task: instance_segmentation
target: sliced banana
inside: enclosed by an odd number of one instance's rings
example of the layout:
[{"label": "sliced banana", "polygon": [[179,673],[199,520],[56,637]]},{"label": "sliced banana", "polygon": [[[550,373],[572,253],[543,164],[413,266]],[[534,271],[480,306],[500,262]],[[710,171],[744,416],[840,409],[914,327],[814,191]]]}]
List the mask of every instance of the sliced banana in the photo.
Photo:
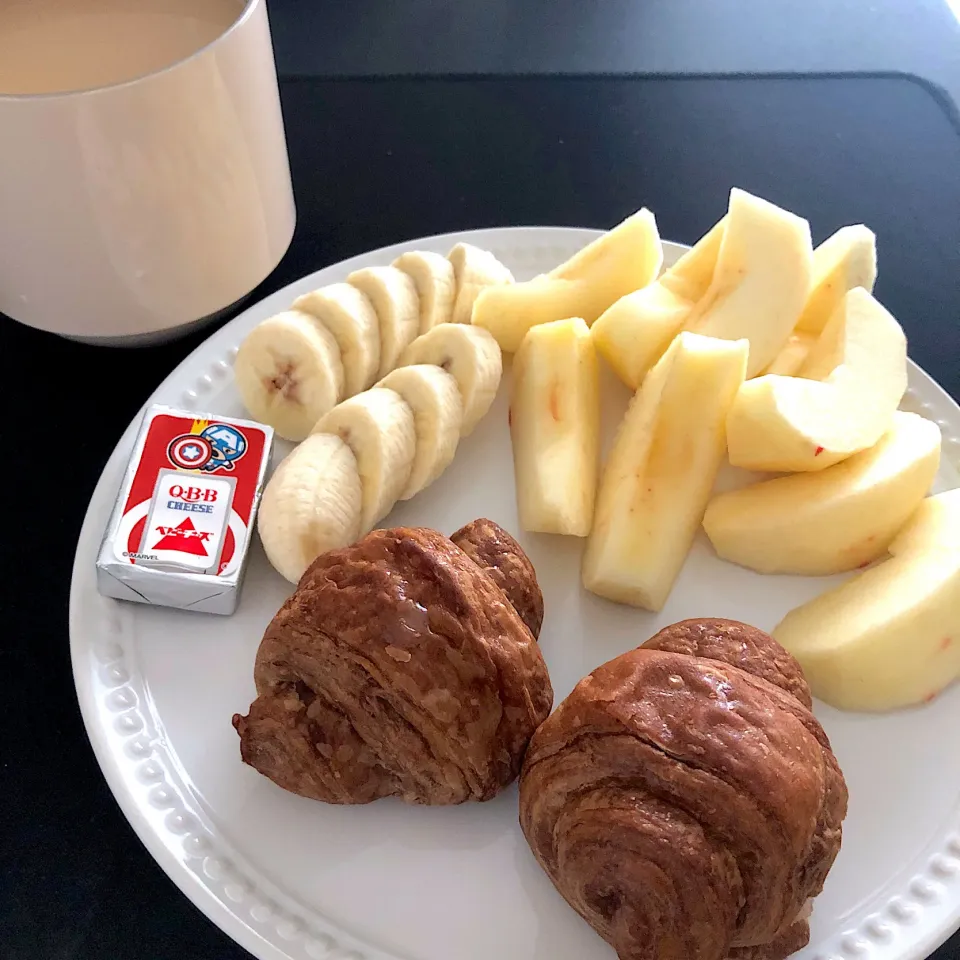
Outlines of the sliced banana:
[{"label": "sliced banana", "polygon": [[262,322],[249,333],[240,346],[234,365],[235,382],[244,405],[254,419],[272,426],[279,435],[298,442],[308,435],[317,419],[337,404],[344,394],[344,372],[336,339],[318,320],[303,312],[291,310],[281,313]]},{"label": "sliced banana", "polygon": [[420,364],[395,369],[378,386],[394,390],[405,400],[413,412],[416,437],[416,449],[409,480],[399,499],[406,500],[417,494],[440,476],[453,459],[458,445],[463,417],[463,407],[457,382],[451,374],[437,366]]},{"label": "sliced banana", "polygon": [[258,515],[258,531],[269,561],[284,578],[296,583],[314,559],[329,550],[346,546],[359,539],[362,504],[362,486],[356,458],[346,443],[336,435],[318,434],[308,437],[285,458],[275,471],[264,491]]},{"label": "sliced banana", "polygon": [[414,251],[403,254],[393,262],[393,266],[408,274],[414,281],[419,297],[420,311],[419,334],[424,334],[438,324],[451,322],[456,294],[456,279],[453,265],[448,259],[437,253],[421,251]]},{"label": "sliced banana", "polygon": [[419,326],[419,300],[415,283],[410,276],[393,266],[367,268],[352,272],[346,280],[367,296],[372,303],[378,318],[380,339],[380,361],[377,376],[378,380],[395,368],[399,357],[404,348],[417,337]]},{"label": "sliced banana", "polygon": [[345,396],[351,396],[366,389],[376,381],[379,370],[380,352],[379,321],[372,303],[360,290],[348,283],[335,283],[300,296],[293,302],[293,308],[312,315],[332,333],[339,347],[344,371]]},{"label": "sliced banana", "polygon": [[463,406],[463,421],[460,432],[461,437],[469,435],[488,411],[497,393],[502,373],[502,357],[500,348],[493,336],[485,329],[469,325],[453,323],[438,326],[409,345],[401,357],[399,365],[430,364],[440,367],[452,375],[457,382]]},{"label": "sliced banana", "polygon": [[453,323],[470,324],[474,302],[482,287],[515,282],[512,273],[489,252],[467,243],[459,243],[453,247],[447,257],[454,269],[456,284],[456,296],[453,311]]},{"label": "sliced banana", "polygon": [[393,390],[376,386],[341,403],[319,420],[314,429],[315,434],[336,434],[349,446],[356,458],[361,479],[362,497],[360,536],[364,536],[393,508],[409,481],[416,450],[416,433],[413,411],[400,395]]}]

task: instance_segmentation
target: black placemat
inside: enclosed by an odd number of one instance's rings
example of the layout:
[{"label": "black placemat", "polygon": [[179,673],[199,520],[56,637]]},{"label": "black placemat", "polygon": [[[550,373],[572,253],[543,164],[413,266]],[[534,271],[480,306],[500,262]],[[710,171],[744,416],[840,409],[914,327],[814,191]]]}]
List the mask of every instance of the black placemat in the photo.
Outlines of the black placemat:
[{"label": "black placemat", "polygon": [[[692,242],[722,214],[730,185],[740,185],[810,218],[817,241],[844,223],[865,222],[879,234],[879,298],[899,317],[910,337],[912,356],[954,394],[960,396],[960,132],[950,111],[929,88],[906,77],[783,79],[556,78],[284,81],[282,90],[299,213],[297,236],[285,260],[254,295],[261,296],[298,276],[366,249],[425,234],[480,226],[526,224],[608,226],[643,203],[655,209],[664,238]],[[163,875],[128,828],[105,786],[83,733],[70,675],[66,612],[73,551],[88,498],[117,437],[156,385],[205,334],[162,347],[124,352],[73,344],[0,318],[0,381],[12,402],[2,424],[9,491],[2,549],[4,642],[0,646],[0,670],[6,679],[2,766],[5,790],[0,826],[0,955],[8,959],[149,957],[153,960],[234,958],[246,955],[200,915]],[[960,960],[960,939],[938,952],[938,960]]]}]

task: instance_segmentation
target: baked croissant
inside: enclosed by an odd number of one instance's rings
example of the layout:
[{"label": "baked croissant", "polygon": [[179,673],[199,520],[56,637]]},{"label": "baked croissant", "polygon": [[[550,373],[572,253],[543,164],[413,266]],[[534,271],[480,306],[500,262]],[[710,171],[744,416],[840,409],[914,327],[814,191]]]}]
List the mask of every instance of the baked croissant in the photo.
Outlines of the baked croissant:
[{"label": "baked croissant", "polygon": [[420,804],[447,804],[490,799],[516,778],[531,735],[551,710],[554,692],[533,631],[539,631],[544,606],[532,565],[514,539],[490,521],[479,520],[458,531],[452,540],[430,529],[408,528],[375,531],[357,543],[315,559],[264,634],[255,663],[256,698],[246,716],[234,715],[243,761],[293,793],[331,803],[366,803],[389,795]]},{"label": "baked croissant", "polygon": [[689,620],[667,628],[638,649],[611,660],[583,680],[535,734],[524,762],[520,783],[520,823],[532,851],[560,893],[625,960],[781,960],[808,942],[808,900],[819,893],[840,846],[848,790],[825,733],[810,711],[810,695],[798,663],[767,634],[732,620]]}]

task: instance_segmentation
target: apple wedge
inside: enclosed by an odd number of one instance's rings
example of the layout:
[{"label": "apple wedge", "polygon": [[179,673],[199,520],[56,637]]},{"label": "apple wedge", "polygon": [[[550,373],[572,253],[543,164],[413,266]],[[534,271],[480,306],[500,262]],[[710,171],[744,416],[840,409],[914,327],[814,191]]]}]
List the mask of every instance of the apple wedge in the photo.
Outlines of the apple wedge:
[{"label": "apple wedge", "polygon": [[960,529],[960,487],[937,495],[925,498],[910,519],[891,544],[889,549],[892,554],[901,555],[911,552],[930,550],[960,550],[960,539],[955,535]]},{"label": "apple wedge", "polygon": [[598,363],[589,329],[583,319],[567,319],[536,326],[527,333],[514,359],[510,415],[519,520],[524,531],[587,537],[592,524],[599,466],[600,410]]},{"label": "apple wedge", "polygon": [[677,297],[687,301],[693,306],[705,295],[713,279],[724,234],[729,218],[725,215],[669,268],[663,273],[658,282]]},{"label": "apple wedge", "polygon": [[[552,279],[583,281],[608,289],[621,288],[621,294],[645,285],[658,275],[663,262],[663,252],[654,214],[645,207],[638,211],[587,245],[546,275]],[[610,304],[617,297],[612,297],[606,301]]]},{"label": "apple wedge", "polygon": [[650,368],[662,355],[682,327],[692,305],[669,290],[659,282],[655,282],[621,298],[604,312],[589,330],[597,349],[622,382],[634,391],[639,387]]},{"label": "apple wedge", "polygon": [[821,336],[825,326],[848,291],[860,286],[872,293],[876,275],[875,235],[863,225],[843,227],[814,250],[811,291],[794,331],[787,343],[764,373],[824,380],[842,359],[842,344],[837,331],[825,338]]},{"label": "apple wedge", "polygon": [[649,370],[663,354],[676,334],[682,330],[696,303],[705,293],[711,282],[726,222],[725,217],[654,282],[617,300],[592,324],[591,333],[598,351],[622,381],[634,391],[638,388]]},{"label": "apple wedge", "polygon": [[472,323],[490,331],[505,352],[516,352],[527,331],[536,325],[571,317],[582,317],[589,326],[613,303],[622,296],[645,286],[656,277],[662,264],[662,247],[653,214],[648,210],[642,209],[580,251],[549,274],[524,283],[487,287],[480,292],[473,306]]},{"label": "apple wedge", "polygon": [[907,386],[906,339],[897,321],[865,290],[858,287],[845,295],[821,337],[838,339],[840,362],[821,380],[769,375],[746,381],[739,391],[727,421],[728,456],[732,465],[758,470],[781,471],[819,471],[873,445],[887,429]]},{"label": "apple wedge", "polygon": [[[809,338],[806,355],[796,372],[796,376],[811,380],[825,381],[844,360],[846,345],[845,323],[831,321],[819,335],[799,333],[794,335],[791,339]],[[842,301],[838,306],[843,317]]]},{"label": "apple wedge", "polygon": [[812,265],[812,247],[808,221],[735,187],[731,192],[726,222],[710,284],[686,321],[685,328],[706,336],[735,340],[745,337],[751,343],[746,376],[755,377],[770,364],[788,340],[809,293]]},{"label": "apple wedge", "polygon": [[926,495],[939,467],[941,437],[937,425],[912,413],[896,412],[889,430],[874,446],[821,472],[790,475],[765,481],[718,495],[708,504],[702,524],[719,557],[763,573],[787,573],[817,576],[852,570],[878,559]]},{"label": "apple wedge", "polygon": [[[960,675],[960,517],[954,493],[953,502],[946,508],[920,509],[889,548],[893,557],[790,612],[773,631],[773,636],[800,661],[814,695],[841,709],[871,711],[888,710],[929,701]],[[923,504],[935,503],[941,497],[932,497]]]},{"label": "apple wedge", "polygon": [[606,598],[656,611],[661,609],[682,566],[700,523],[724,452],[724,420],[744,376],[749,346],[746,340],[735,341],[707,338],[684,331],[674,340],[631,401],[602,474],[593,525],[583,560],[582,577],[585,588]]},{"label": "apple wedge", "polygon": [[786,344],[763,373],[787,376],[796,376],[807,361],[811,349],[817,340],[817,336],[813,334],[796,332],[791,335]]},{"label": "apple wedge", "polygon": [[843,296],[851,289],[862,287],[869,292],[873,291],[877,270],[875,234],[863,224],[842,227],[813,250],[812,279],[810,292],[796,325],[796,331],[817,334],[823,330]]}]

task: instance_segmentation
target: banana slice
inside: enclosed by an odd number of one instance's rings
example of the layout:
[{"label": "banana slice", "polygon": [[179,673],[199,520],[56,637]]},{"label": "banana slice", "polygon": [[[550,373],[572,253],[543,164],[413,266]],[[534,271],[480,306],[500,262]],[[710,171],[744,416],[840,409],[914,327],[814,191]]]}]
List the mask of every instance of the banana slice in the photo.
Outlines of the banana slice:
[{"label": "banana slice", "polygon": [[400,395],[393,390],[376,386],[341,403],[319,420],[314,429],[315,434],[336,434],[350,447],[358,462],[362,491],[362,504],[359,535],[364,536],[393,508],[409,481],[416,450],[416,433],[413,411]]},{"label": "banana slice", "polygon": [[395,368],[399,357],[404,348],[417,337],[419,326],[419,300],[415,283],[410,276],[393,266],[365,268],[351,273],[346,280],[367,296],[372,303],[378,318],[380,339],[380,360],[377,377],[377,381]]},{"label": "banana slice", "polygon": [[463,414],[463,407],[457,382],[453,376],[438,366],[419,364],[395,369],[378,386],[396,391],[410,407],[413,413],[416,436],[416,448],[410,477],[399,499],[405,500],[414,496],[438,478],[453,460],[459,440]]},{"label": "banana slice", "polygon": [[298,442],[308,435],[317,419],[337,404],[344,394],[344,372],[336,339],[322,324],[307,314],[292,310],[281,313],[262,322],[249,333],[239,348],[234,367],[235,383],[245,406],[254,419],[272,426],[279,435]]},{"label": "banana slice", "polygon": [[448,259],[453,266],[456,283],[456,297],[453,310],[453,323],[471,324],[473,305],[481,289],[486,286],[513,283],[514,279],[512,273],[489,252],[467,243],[456,244],[448,255]]},{"label": "banana slice", "polygon": [[451,322],[456,294],[456,278],[452,263],[442,255],[432,252],[414,251],[403,254],[393,262],[393,266],[405,272],[413,279],[419,296],[420,314],[419,335],[425,333],[440,323]]},{"label": "banana slice", "polygon": [[416,364],[431,364],[442,368],[453,376],[458,385],[463,406],[463,422],[460,429],[461,437],[469,435],[488,411],[497,393],[502,373],[502,357],[500,348],[493,336],[486,329],[469,325],[452,323],[441,325],[420,337],[407,347],[400,359],[400,367]]},{"label": "banana slice", "polygon": [[293,309],[307,313],[319,320],[333,335],[339,347],[344,371],[345,396],[351,396],[366,389],[375,382],[379,370],[380,352],[379,322],[372,303],[359,289],[347,283],[335,283],[300,296],[293,302]]},{"label": "banana slice", "polygon": [[340,437],[328,434],[308,436],[277,468],[265,488],[259,510],[258,531],[269,561],[282,576],[296,584],[313,559],[330,550],[346,546],[359,539],[362,502],[362,488],[356,457]]}]

